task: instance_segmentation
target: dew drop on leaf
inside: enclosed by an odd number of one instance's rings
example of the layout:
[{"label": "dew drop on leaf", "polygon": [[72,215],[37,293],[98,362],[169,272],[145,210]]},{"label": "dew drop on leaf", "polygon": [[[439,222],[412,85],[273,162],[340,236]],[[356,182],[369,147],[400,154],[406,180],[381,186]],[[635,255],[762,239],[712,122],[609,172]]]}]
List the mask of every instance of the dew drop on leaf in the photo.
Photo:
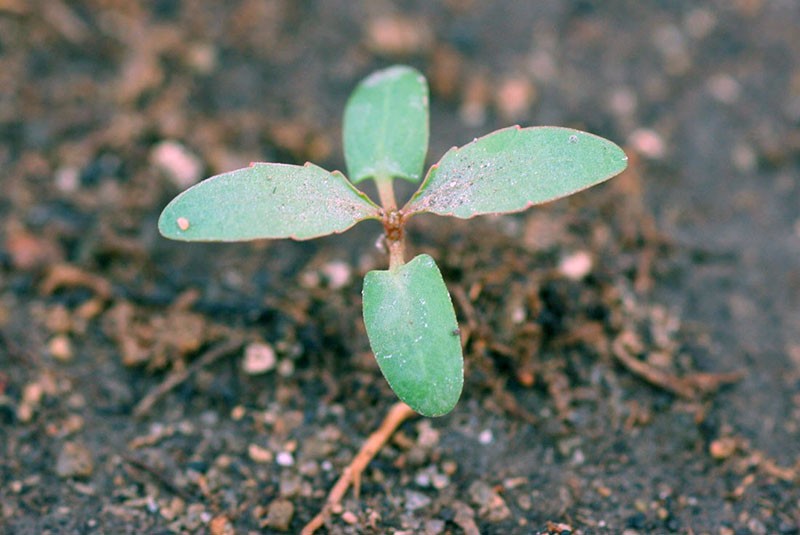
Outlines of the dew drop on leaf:
[{"label": "dew drop on leaf", "polygon": [[570,135],[568,139],[568,142],[571,144],[577,143],[578,141],[578,136],[576,135]]}]

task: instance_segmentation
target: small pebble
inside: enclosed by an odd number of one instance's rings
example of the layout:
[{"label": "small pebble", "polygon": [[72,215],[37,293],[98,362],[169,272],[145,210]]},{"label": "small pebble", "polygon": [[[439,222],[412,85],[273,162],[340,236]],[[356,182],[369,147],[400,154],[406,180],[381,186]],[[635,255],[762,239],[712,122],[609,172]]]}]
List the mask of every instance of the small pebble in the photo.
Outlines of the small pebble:
[{"label": "small pebble", "polygon": [[220,515],[211,519],[209,523],[209,531],[211,535],[234,535],[235,531],[230,519],[224,515]]},{"label": "small pebble", "polygon": [[294,458],[292,454],[286,451],[283,451],[278,453],[276,457],[276,462],[279,466],[288,467],[294,465]]},{"label": "small pebble", "polygon": [[295,366],[293,361],[289,359],[284,359],[280,361],[277,371],[280,376],[285,377],[289,377],[293,375],[295,370]]},{"label": "small pebble", "polygon": [[433,42],[433,36],[431,30],[424,21],[396,15],[388,15],[375,18],[369,22],[367,29],[367,40],[369,48],[378,53],[388,55],[403,56],[420,52],[429,49]]},{"label": "small pebble", "polygon": [[487,429],[480,432],[478,439],[479,443],[483,445],[487,445],[491,443],[494,439],[492,430]]},{"label": "small pebble", "polygon": [[508,122],[518,121],[528,116],[530,111],[531,106],[536,97],[536,89],[532,82],[526,78],[521,76],[517,76],[507,78],[501,81],[495,96],[496,105],[499,113],[504,120]]},{"label": "small pebble", "polygon": [[560,273],[567,278],[574,281],[579,281],[586,277],[591,271],[593,267],[593,260],[591,254],[586,251],[578,251],[563,258],[560,263],[558,268]]},{"label": "small pebble", "polygon": [[666,154],[666,145],[662,137],[655,131],[650,129],[640,128],[631,133],[628,140],[628,144],[638,153],[647,158],[656,160],[664,158]]},{"label": "small pebble", "polygon": [[438,519],[430,519],[425,521],[424,526],[424,531],[425,535],[438,535],[444,533],[446,524],[444,520]]},{"label": "small pebble", "polygon": [[198,182],[203,170],[203,164],[192,152],[179,142],[172,140],[167,140],[155,145],[150,154],[150,162],[164,172],[178,188],[184,189]]},{"label": "small pebble", "polygon": [[328,287],[335,290],[343,288],[350,282],[352,271],[351,267],[348,263],[341,261],[332,261],[325,264],[321,269],[321,271],[328,283]]},{"label": "small pebble", "polygon": [[64,335],[57,335],[51,339],[48,345],[48,351],[54,358],[62,362],[66,362],[71,360],[73,356],[72,344],[68,336]]},{"label": "small pebble", "polygon": [[358,518],[356,514],[351,511],[347,510],[349,511],[344,511],[341,515],[342,520],[346,523],[350,525],[354,525],[358,522]]},{"label": "small pebble", "polygon": [[74,442],[66,442],[63,446],[57,458],[56,465],[56,472],[58,476],[63,478],[80,477],[88,477],[92,475],[94,466],[92,455],[88,448],[81,444]]},{"label": "small pebble", "polygon": [[735,453],[737,446],[737,441],[732,437],[724,437],[722,438],[713,440],[709,446],[709,454],[715,459],[722,460],[730,457]]},{"label": "small pebble", "polygon": [[270,463],[273,461],[274,457],[273,453],[269,450],[256,444],[250,444],[248,447],[248,455],[253,462],[262,463]]},{"label": "small pebble", "polygon": [[249,375],[256,375],[265,373],[274,369],[277,364],[277,359],[273,347],[266,343],[255,342],[248,345],[245,350],[242,365],[243,371]]},{"label": "small pebble", "polygon": [[294,506],[292,502],[283,498],[279,498],[271,502],[268,508],[266,526],[267,526],[280,531],[288,531],[290,527],[295,510]]},{"label": "small pebble", "polygon": [[414,511],[428,506],[432,502],[431,498],[421,492],[410,490],[406,490],[404,495],[405,497],[405,508],[409,511]]}]

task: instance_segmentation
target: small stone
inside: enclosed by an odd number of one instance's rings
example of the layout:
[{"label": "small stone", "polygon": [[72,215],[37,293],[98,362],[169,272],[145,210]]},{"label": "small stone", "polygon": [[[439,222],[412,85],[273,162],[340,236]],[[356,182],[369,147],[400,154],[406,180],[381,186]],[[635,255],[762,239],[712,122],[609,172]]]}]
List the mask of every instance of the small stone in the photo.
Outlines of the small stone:
[{"label": "small stone", "polygon": [[349,511],[344,511],[341,515],[342,520],[346,523],[350,525],[354,525],[358,522],[358,518],[356,514],[351,511],[347,510]]},{"label": "small stone", "polygon": [[432,500],[426,495],[420,492],[409,490],[405,490],[405,508],[409,511],[414,511],[428,506]]},{"label": "small stone", "polygon": [[321,269],[321,271],[328,283],[328,287],[335,290],[343,288],[350,282],[352,271],[351,267],[348,263],[341,261],[332,261],[325,264]]},{"label": "small stone", "polygon": [[424,526],[424,531],[425,535],[438,535],[444,533],[446,524],[443,520],[439,519],[430,519],[425,521]]},{"label": "small stone", "polygon": [[78,168],[74,167],[63,167],[56,170],[54,174],[55,184],[58,190],[64,193],[73,193],[80,188],[80,172]]},{"label": "small stone", "polygon": [[722,73],[711,76],[707,82],[707,89],[713,98],[722,103],[730,105],[734,104],[738,101],[741,94],[741,87],[738,81],[732,76],[728,74]]},{"label": "small stone", "polygon": [[295,368],[294,362],[287,358],[281,360],[278,366],[277,370],[279,375],[283,377],[290,377],[294,374]]},{"label": "small stone", "polygon": [[293,471],[282,471],[279,484],[279,496],[286,498],[290,498],[295,497],[301,494],[303,485],[303,480],[301,476]]},{"label": "small stone", "polygon": [[367,43],[370,49],[381,54],[399,56],[404,56],[420,52],[429,49],[433,42],[433,34],[425,21],[397,15],[388,15],[375,18],[369,22],[367,29]]},{"label": "small stone", "polygon": [[712,441],[709,446],[709,452],[712,457],[719,460],[726,459],[733,455],[737,448],[737,441],[732,437],[723,437]]},{"label": "small stone", "polygon": [[559,272],[568,279],[575,281],[579,281],[586,277],[591,271],[593,267],[593,260],[591,254],[585,251],[578,251],[563,258],[559,265]]},{"label": "small stone", "polygon": [[94,466],[91,452],[84,445],[74,442],[66,442],[63,446],[57,458],[56,465],[56,472],[58,476],[63,478],[80,477],[88,477],[92,475]]},{"label": "small stone", "polygon": [[62,362],[66,362],[72,359],[73,355],[72,346],[71,342],[68,336],[64,335],[57,335],[51,339],[48,345],[48,351],[54,358]]},{"label": "small stone", "polygon": [[511,516],[511,511],[501,496],[490,486],[486,483],[481,481],[476,481],[469,487],[468,492],[472,501],[479,509],[480,516],[485,518],[490,522],[502,522]]},{"label": "small stone", "polygon": [[628,140],[628,144],[638,153],[647,158],[656,160],[664,158],[666,154],[666,145],[662,137],[656,131],[649,129],[641,128],[633,131]]},{"label": "small stone", "polygon": [[269,450],[263,447],[256,444],[250,444],[248,447],[248,455],[253,462],[262,463],[270,463],[273,461],[274,457],[273,453]]},{"label": "small stone", "polygon": [[211,519],[209,523],[209,531],[211,535],[234,535],[235,531],[230,519],[224,515],[220,515]]},{"label": "small stone", "polygon": [[516,76],[507,78],[500,83],[495,96],[496,105],[499,113],[504,120],[511,122],[520,120],[528,116],[530,112],[530,108],[536,96],[536,90],[531,81],[524,77],[520,76]]},{"label": "small stone", "polygon": [[478,439],[479,443],[483,445],[487,445],[491,443],[494,439],[492,430],[487,429],[480,432]]},{"label": "small stone", "polygon": [[424,448],[432,448],[438,444],[440,439],[440,432],[434,428],[432,426],[428,420],[423,420],[417,427],[418,435],[417,444]]},{"label": "small stone", "polygon": [[285,451],[280,451],[276,458],[276,462],[279,466],[288,467],[294,465],[294,459],[293,455],[289,452]]},{"label": "small stone", "polygon": [[474,518],[475,514],[473,509],[462,502],[458,501],[453,501],[453,508],[456,512],[452,521],[464,531],[465,535],[481,535]]},{"label": "small stone", "polygon": [[203,165],[199,159],[181,143],[173,140],[167,140],[155,145],[150,154],[150,162],[164,172],[177,187],[184,189],[198,182],[202,173]]},{"label": "small stone", "polygon": [[243,371],[249,375],[256,375],[265,373],[274,369],[277,364],[277,360],[275,352],[272,346],[266,343],[259,342],[255,342],[248,345],[245,350],[242,365]]},{"label": "small stone", "polygon": [[431,476],[431,484],[434,488],[438,490],[442,490],[450,484],[450,478],[445,474],[436,473]]},{"label": "small stone", "polygon": [[295,508],[292,502],[285,499],[280,498],[271,502],[268,508],[266,523],[267,526],[280,531],[288,531],[293,517]]}]

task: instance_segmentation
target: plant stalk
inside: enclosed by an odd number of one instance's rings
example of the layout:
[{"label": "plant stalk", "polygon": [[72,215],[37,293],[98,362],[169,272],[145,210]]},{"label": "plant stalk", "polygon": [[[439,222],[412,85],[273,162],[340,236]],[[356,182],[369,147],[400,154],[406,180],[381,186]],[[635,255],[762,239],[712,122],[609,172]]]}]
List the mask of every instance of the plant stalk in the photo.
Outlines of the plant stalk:
[{"label": "plant stalk", "polygon": [[385,212],[389,213],[397,210],[397,205],[393,187],[393,182],[391,178],[383,177],[377,177],[375,181],[380,202]]},{"label": "plant stalk", "polygon": [[393,188],[393,183],[391,178],[378,177],[375,182],[380,200],[384,212],[383,217],[383,222],[387,246],[389,253],[389,266],[391,270],[395,270],[405,263],[405,248],[403,228],[404,224],[402,215],[398,210]]}]

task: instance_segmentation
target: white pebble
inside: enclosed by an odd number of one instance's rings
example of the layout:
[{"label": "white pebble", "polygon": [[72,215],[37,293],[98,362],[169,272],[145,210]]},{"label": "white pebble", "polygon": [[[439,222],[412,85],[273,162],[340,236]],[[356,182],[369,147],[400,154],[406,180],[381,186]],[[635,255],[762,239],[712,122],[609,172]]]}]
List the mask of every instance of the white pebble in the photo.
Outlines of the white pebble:
[{"label": "white pebble", "polygon": [[172,181],[179,188],[184,189],[194,184],[199,181],[203,169],[203,165],[197,156],[192,153],[183,145],[176,141],[168,140],[155,145],[150,154],[150,159],[151,163],[163,171]]},{"label": "white pebble", "polygon": [[286,467],[293,466],[295,461],[292,454],[286,451],[282,451],[277,454],[276,459],[276,463],[280,466]]},{"label": "white pebble", "polygon": [[275,368],[277,363],[275,352],[271,345],[264,343],[256,342],[248,345],[245,350],[242,366],[244,372],[250,375],[256,375],[265,373]]},{"label": "white pebble", "polygon": [[666,145],[662,137],[654,130],[641,128],[634,131],[630,136],[628,142],[636,152],[647,158],[654,159],[662,159],[666,154]]},{"label": "white pebble", "polygon": [[559,272],[566,277],[572,280],[577,281],[581,280],[591,272],[593,265],[593,261],[591,255],[585,251],[578,251],[562,259],[559,265]]}]

